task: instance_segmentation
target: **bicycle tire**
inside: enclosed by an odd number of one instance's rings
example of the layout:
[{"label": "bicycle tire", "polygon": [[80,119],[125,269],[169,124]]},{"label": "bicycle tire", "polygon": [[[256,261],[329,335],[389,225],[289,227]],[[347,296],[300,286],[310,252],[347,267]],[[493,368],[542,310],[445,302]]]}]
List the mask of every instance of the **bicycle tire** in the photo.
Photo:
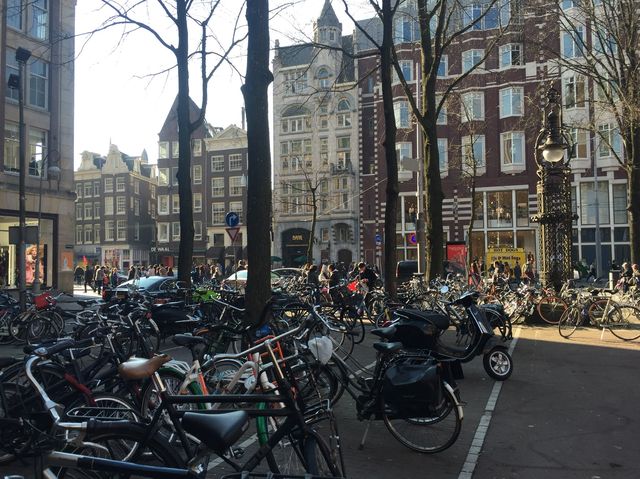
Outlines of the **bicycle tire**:
[{"label": "bicycle tire", "polygon": [[[383,418],[385,425],[394,438],[406,447],[417,452],[428,454],[438,453],[450,447],[457,439],[461,431],[462,417],[457,399],[451,389],[445,385],[442,403],[439,407],[439,414],[433,417],[415,418],[392,418],[383,403]],[[410,431],[415,431],[415,435],[426,435],[425,439],[413,439],[409,437]],[[429,435],[434,436],[439,435],[434,441],[429,441]]]},{"label": "bicycle tire", "polygon": [[[66,446],[61,452],[72,453],[118,460],[123,460],[121,445],[125,443],[134,443],[138,444],[134,462],[141,464],[180,468],[185,467],[184,461],[171,446],[167,441],[157,435],[148,438],[145,427],[133,422],[127,429],[116,432],[109,432],[94,434],[87,438],[91,443],[106,447],[108,452],[101,448],[88,446],[78,447],[71,445]],[[115,476],[114,471],[103,472],[97,471],[86,471],[79,468],[52,468],[58,479],[111,479]],[[144,443],[144,449],[140,448],[140,443]]]},{"label": "bicycle tire", "polygon": [[561,318],[558,323],[559,334],[563,337],[567,339],[571,337],[571,336],[582,323],[582,316],[580,308],[576,307],[571,307],[566,310]]},{"label": "bicycle tire", "polygon": [[563,314],[568,308],[567,303],[560,297],[552,294],[541,297],[537,304],[536,308],[539,315],[542,320],[549,324],[558,324]]},{"label": "bicycle tire", "polygon": [[347,329],[346,335],[351,336],[354,344],[359,344],[363,342],[365,337],[366,332],[362,316],[358,311],[350,307],[348,308],[343,308],[340,313],[340,321]]},{"label": "bicycle tire", "polygon": [[603,323],[611,332],[615,336],[624,341],[632,341],[640,338],[640,308],[634,305],[617,305],[608,313],[606,323]]},{"label": "bicycle tire", "polygon": [[[589,320],[591,325],[596,325],[602,322],[604,318],[604,314],[607,309],[607,305],[609,304],[609,300],[605,298],[595,298],[591,304],[588,309],[588,314]],[[615,303],[612,304],[615,306]]]},{"label": "bicycle tire", "polygon": [[[183,394],[178,390],[185,378],[184,373],[168,368],[162,368],[157,372],[165,385],[169,394],[176,395]],[[153,382],[149,382],[142,395],[140,412],[143,417],[151,417],[160,401],[160,399],[154,386]],[[184,404],[173,406],[180,410],[194,410],[200,408],[205,408],[205,404]],[[202,393],[198,383],[192,382],[187,387],[190,394],[198,395]]]},{"label": "bicycle tire", "polygon": [[308,470],[307,472],[315,476],[328,477],[346,477],[340,464],[338,464],[333,455],[330,448],[319,434],[315,431],[311,431],[304,443],[304,455]]},{"label": "bicycle tire", "polygon": [[291,367],[291,372],[295,379],[298,390],[305,404],[313,404],[327,399],[333,407],[344,393],[344,387],[338,378],[330,367],[316,362],[310,363],[306,362],[302,362]]}]

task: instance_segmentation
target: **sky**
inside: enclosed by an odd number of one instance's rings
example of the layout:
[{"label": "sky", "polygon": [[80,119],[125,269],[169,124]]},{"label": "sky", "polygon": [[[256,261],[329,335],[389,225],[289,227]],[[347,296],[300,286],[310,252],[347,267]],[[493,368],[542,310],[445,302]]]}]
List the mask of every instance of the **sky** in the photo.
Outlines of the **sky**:
[{"label": "sky", "polygon": [[[122,39],[122,28],[116,27],[99,32],[88,39],[82,33],[91,32],[107,18],[107,10],[100,8],[101,0],[80,0],[76,7],[75,116],[75,166],[79,165],[82,152],[86,150],[106,155],[110,144],[115,144],[122,152],[134,156],[140,155],[145,148],[151,162],[156,162],[158,135],[177,93],[177,77],[175,70],[165,71],[172,63],[172,55],[146,32],[138,32]],[[209,97],[206,118],[210,125],[224,127],[234,124],[240,126],[243,101],[240,89],[242,80],[238,72],[245,73],[244,58],[246,43],[232,53],[232,62],[237,71],[229,67],[223,67],[214,75],[208,90]],[[312,33],[312,23],[320,13],[325,0],[271,0],[271,10],[287,2],[286,8],[278,8],[271,21],[271,46],[277,38],[282,46],[306,40]],[[219,14],[219,21],[212,26],[221,43],[228,42],[234,30],[235,12],[223,8]],[[354,26],[346,14],[341,0],[333,0],[333,7],[343,25],[343,34],[351,33]],[[191,96],[198,105],[201,97],[199,75],[195,70],[191,75]],[[357,18],[369,15],[361,0],[350,0],[351,10],[360,14]],[[242,3],[238,0],[226,0],[222,5],[226,8],[234,8]],[[157,21],[161,15],[154,14],[153,21]],[[239,22],[244,24],[244,15]]]}]

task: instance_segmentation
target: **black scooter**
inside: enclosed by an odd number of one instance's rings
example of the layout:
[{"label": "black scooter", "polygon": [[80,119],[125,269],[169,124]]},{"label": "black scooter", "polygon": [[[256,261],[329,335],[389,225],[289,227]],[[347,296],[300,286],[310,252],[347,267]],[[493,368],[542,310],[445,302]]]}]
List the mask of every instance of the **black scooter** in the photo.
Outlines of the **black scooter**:
[{"label": "black scooter", "polygon": [[406,349],[429,350],[436,359],[444,361],[456,360],[462,363],[469,362],[478,356],[482,355],[484,368],[488,375],[496,380],[503,381],[509,378],[513,371],[513,360],[503,340],[496,337],[484,311],[477,306],[478,292],[470,291],[463,294],[457,299],[446,305],[459,306],[464,308],[466,315],[464,326],[468,329],[464,333],[469,336],[464,347],[454,347],[444,344],[440,339],[444,332],[448,330],[451,325],[450,317],[438,311],[424,311],[412,309],[400,309],[393,311],[393,319],[389,327],[371,330],[372,334],[392,342],[401,342]]}]

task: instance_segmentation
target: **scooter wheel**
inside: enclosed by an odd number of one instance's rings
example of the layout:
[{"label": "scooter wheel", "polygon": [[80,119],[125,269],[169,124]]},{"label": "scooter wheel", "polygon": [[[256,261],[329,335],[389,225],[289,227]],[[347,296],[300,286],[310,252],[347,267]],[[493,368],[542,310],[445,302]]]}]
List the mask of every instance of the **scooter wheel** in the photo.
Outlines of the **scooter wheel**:
[{"label": "scooter wheel", "polygon": [[496,346],[483,356],[483,363],[486,373],[492,378],[499,381],[503,381],[509,378],[513,371],[513,360],[507,349],[502,346]]}]

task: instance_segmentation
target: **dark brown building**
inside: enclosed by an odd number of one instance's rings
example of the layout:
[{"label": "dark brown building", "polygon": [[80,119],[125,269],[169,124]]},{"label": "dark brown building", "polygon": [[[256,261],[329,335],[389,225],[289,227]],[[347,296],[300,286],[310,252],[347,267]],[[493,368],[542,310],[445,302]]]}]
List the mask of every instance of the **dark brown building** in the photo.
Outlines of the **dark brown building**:
[{"label": "dark brown building", "polygon": [[75,173],[76,196],[76,263],[82,263],[85,259],[90,263],[96,263],[125,270],[132,265],[149,265],[150,246],[154,239],[156,207],[156,167],[148,163],[146,151],[139,157],[132,157],[120,152],[116,145],[111,145],[108,155],[104,157],[90,152],[83,152],[81,165]]}]

